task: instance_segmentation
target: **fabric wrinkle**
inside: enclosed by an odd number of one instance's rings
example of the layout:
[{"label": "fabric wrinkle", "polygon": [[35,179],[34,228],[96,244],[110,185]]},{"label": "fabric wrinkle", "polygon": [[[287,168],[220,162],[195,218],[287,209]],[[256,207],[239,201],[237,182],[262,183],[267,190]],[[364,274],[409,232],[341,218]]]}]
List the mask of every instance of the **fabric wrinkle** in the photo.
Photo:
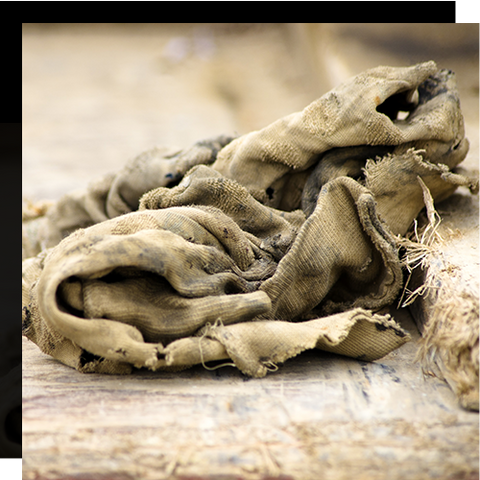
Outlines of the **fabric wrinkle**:
[{"label": "fabric wrinkle", "polygon": [[[290,114],[257,131],[234,138],[225,136],[201,141],[186,149],[155,148],[141,154],[118,171],[93,181],[86,190],[69,193],[37,214],[24,216],[22,282],[23,333],[44,352],[82,372],[125,374],[136,368],[177,370],[200,364],[209,369],[234,366],[247,375],[260,378],[305,350],[316,348],[367,361],[378,359],[407,342],[411,337],[389,316],[376,313],[394,304],[404,286],[399,237],[404,236],[425,205],[425,188],[436,202],[446,198],[462,185],[478,193],[478,182],[454,170],[466,156],[468,147],[454,74],[431,61],[408,67],[379,67],[365,71],[317,99],[300,112]],[[400,111],[408,112],[404,119],[397,118]]]}]

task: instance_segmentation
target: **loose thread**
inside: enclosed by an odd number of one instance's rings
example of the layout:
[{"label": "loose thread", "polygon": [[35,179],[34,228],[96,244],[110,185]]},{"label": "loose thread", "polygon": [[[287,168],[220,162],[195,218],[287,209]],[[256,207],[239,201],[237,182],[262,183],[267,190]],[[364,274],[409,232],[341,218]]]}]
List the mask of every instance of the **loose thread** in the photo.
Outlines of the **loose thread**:
[{"label": "loose thread", "polygon": [[418,297],[422,297],[430,291],[436,288],[432,285],[424,283],[413,291],[408,289],[413,272],[417,268],[425,268],[429,256],[433,249],[433,245],[443,240],[437,230],[441,222],[441,218],[435,209],[434,205],[434,201],[430,191],[423,181],[420,176],[416,176],[422,190],[424,202],[426,208],[428,223],[423,229],[421,236],[418,230],[418,223],[415,218],[413,227],[414,241],[405,239],[401,242],[406,249],[406,251],[403,263],[409,273],[400,298],[398,303],[397,308],[404,308],[414,302]]},{"label": "loose thread", "polygon": [[267,370],[267,371],[272,372],[274,372],[278,370],[280,368],[272,361],[265,361],[267,362],[263,362],[263,364]]},{"label": "loose thread", "polygon": [[206,336],[209,330],[216,328],[219,326],[223,326],[223,323],[219,317],[215,322],[213,326],[208,322],[205,324],[205,328],[203,333],[199,340],[199,347],[201,362],[202,366],[207,370],[212,371],[227,366],[231,366],[236,367],[235,363],[228,362],[211,367],[206,365],[204,359],[202,345],[202,341]]}]

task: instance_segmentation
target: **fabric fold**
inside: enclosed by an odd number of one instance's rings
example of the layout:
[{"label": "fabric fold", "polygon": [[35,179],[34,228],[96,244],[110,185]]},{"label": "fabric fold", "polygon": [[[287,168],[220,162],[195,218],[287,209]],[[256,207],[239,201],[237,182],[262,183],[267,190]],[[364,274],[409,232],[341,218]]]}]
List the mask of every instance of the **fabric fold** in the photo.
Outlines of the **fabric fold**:
[{"label": "fabric fold", "polygon": [[277,365],[307,349],[317,348],[369,361],[378,359],[409,340],[409,336],[390,317],[376,314],[392,305],[404,286],[399,237],[405,235],[424,206],[425,191],[436,201],[446,199],[460,185],[478,192],[478,183],[455,171],[468,151],[454,73],[438,69],[433,61],[409,67],[379,67],[363,72],[304,108],[262,129],[234,139],[225,136],[200,142],[187,149],[154,149],[139,156],[118,172],[95,181],[84,191],[70,193],[54,204],[24,216],[22,281],[23,333],[45,352],[81,372],[128,373],[134,368],[177,369],[216,360],[228,360],[247,375],[261,377]]}]

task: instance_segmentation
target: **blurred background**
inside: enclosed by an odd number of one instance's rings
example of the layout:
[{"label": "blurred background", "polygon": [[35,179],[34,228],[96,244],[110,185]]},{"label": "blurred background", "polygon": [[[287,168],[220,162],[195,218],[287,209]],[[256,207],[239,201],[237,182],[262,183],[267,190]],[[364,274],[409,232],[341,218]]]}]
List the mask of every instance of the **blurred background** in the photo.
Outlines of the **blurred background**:
[{"label": "blurred background", "polygon": [[23,194],[32,200],[57,199],[63,193],[86,186],[90,180],[106,172],[118,170],[127,160],[156,145],[186,147],[199,140],[222,134],[243,134],[263,127],[283,116],[302,109],[312,101],[351,76],[378,65],[404,66],[432,59],[441,67],[452,69],[457,73],[463,111],[467,120],[467,132],[472,144],[468,160],[474,168],[478,168],[478,60],[479,24],[216,24],[23,24]]}]

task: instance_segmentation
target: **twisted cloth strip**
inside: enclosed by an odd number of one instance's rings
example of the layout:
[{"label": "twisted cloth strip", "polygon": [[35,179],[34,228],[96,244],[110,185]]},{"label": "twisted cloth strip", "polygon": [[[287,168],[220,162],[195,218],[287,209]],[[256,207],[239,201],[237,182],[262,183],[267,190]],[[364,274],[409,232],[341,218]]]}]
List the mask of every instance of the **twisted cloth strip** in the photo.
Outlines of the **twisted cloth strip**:
[{"label": "twisted cloth strip", "polygon": [[[421,181],[435,199],[444,199],[460,185],[475,187],[468,179],[450,170],[463,160],[468,150],[453,72],[438,69],[433,61],[405,68],[379,67],[362,73],[319,99],[300,112],[290,115],[257,132],[234,139],[224,137],[201,142],[186,150],[173,152],[156,149],[139,156],[118,173],[104,177],[84,191],[69,194],[40,214],[24,214],[23,332],[46,353],[83,372],[128,373],[134,367],[179,369],[207,361],[230,359],[246,375],[264,376],[271,367],[307,349],[317,348],[367,360],[376,360],[408,341],[410,336],[388,316],[375,313],[393,303],[402,288],[403,277],[397,235],[404,235],[424,205]],[[400,109],[410,112],[405,119],[396,119]]]}]

